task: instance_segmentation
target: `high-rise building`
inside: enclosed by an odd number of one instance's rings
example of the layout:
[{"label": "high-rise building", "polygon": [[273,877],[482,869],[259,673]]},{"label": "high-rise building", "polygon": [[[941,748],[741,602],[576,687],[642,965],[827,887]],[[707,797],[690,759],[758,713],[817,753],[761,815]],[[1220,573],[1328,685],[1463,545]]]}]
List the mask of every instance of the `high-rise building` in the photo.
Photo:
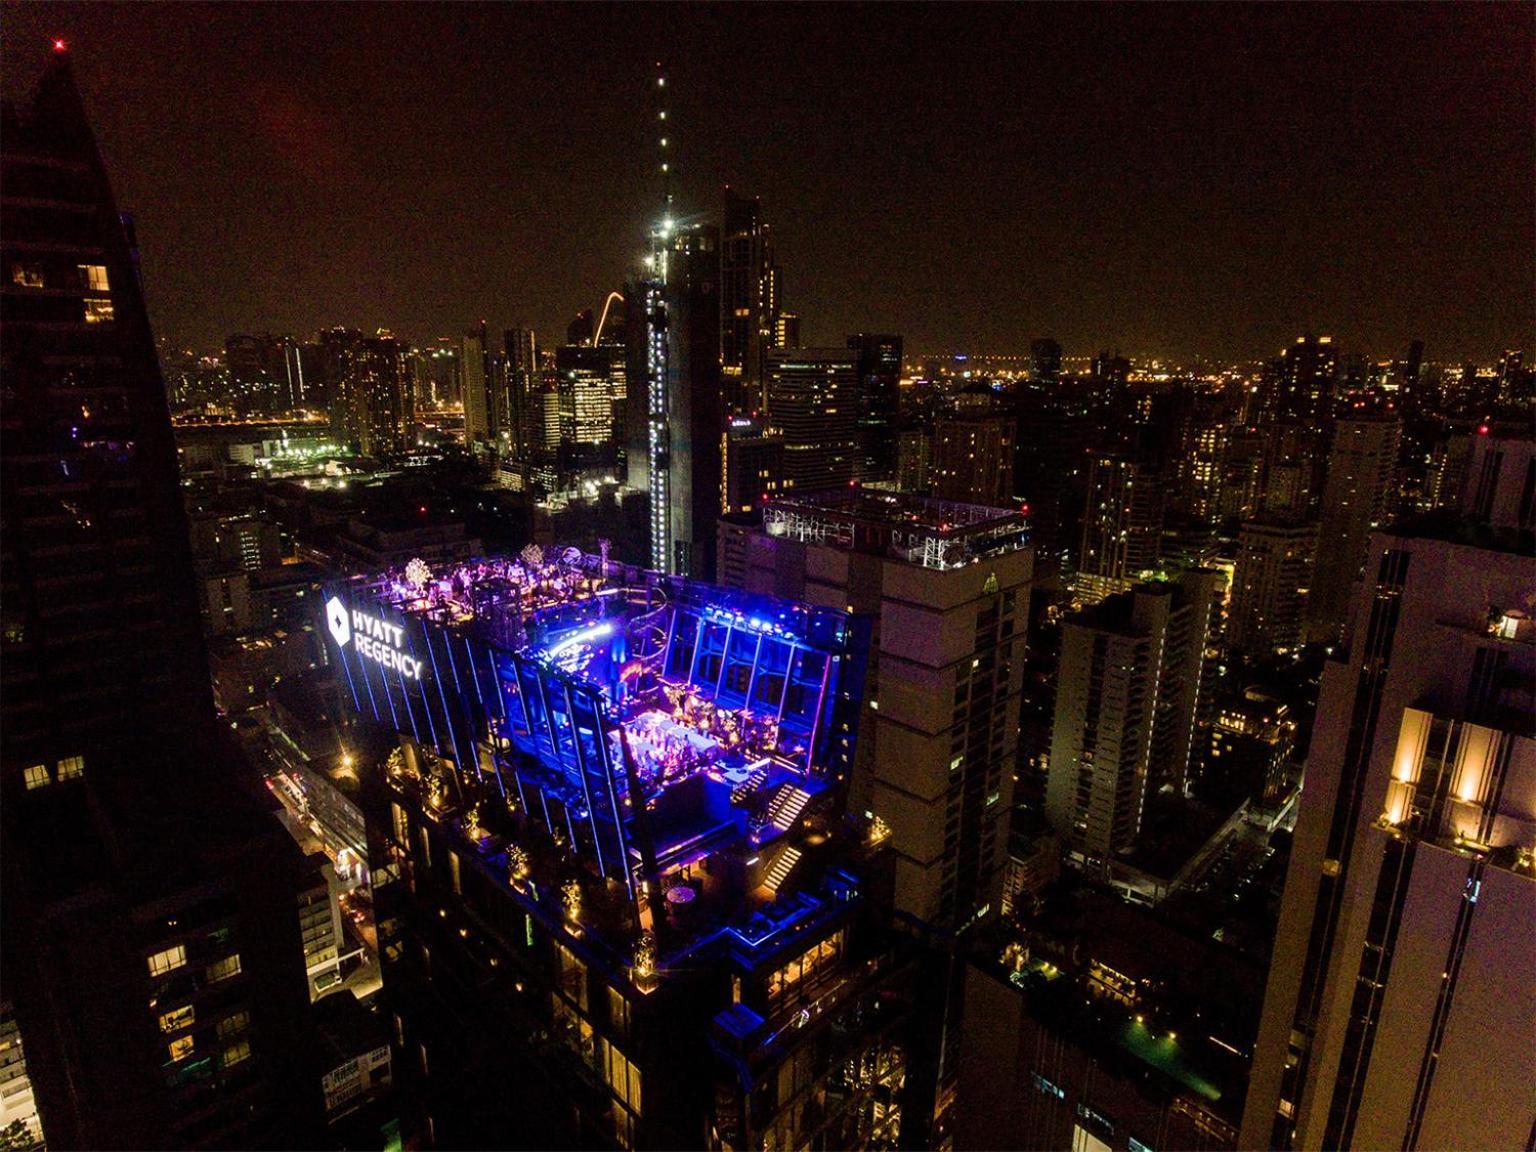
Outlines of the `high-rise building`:
[{"label": "high-rise building", "polygon": [[1481,510],[1475,478],[1464,492],[1460,515],[1440,514],[1373,534],[1343,643],[1325,668],[1244,1118],[1241,1148],[1522,1148],[1536,1123],[1536,1068],[1529,1039],[1536,1030],[1536,988],[1528,978],[1536,941],[1536,834],[1536,743],[1531,737],[1536,640],[1530,613],[1530,508],[1536,477],[1531,443],[1482,439],[1481,461],[1503,457]]},{"label": "high-rise building", "polygon": [[1081,542],[1083,512],[1088,501],[1089,449],[1095,430],[1090,419],[1057,398],[1031,391],[1020,396],[1017,405],[1015,493],[1028,507],[1032,542],[1035,546],[1037,579],[1056,582],[1074,565]]},{"label": "high-rise building", "polygon": [[1338,370],[1338,355],[1329,336],[1317,337],[1309,333],[1301,336],[1273,362],[1265,382],[1267,396],[1266,411],[1269,420],[1296,422],[1312,427],[1325,426],[1331,414],[1331,406]]},{"label": "high-rise building", "polygon": [[1189,570],[1178,583],[1145,584],[1107,598],[1064,621],[1046,792],[1046,813],[1067,842],[1069,857],[1090,868],[1106,867],[1113,858],[1136,847],[1146,796],[1166,783],[1182,794],[1189,786],[1191,745],[1199,702],[1200,671],[1219,574],[1210,570]]},{"label": "high-rise building", "polygon": [[1496,395],[1498,404],[1511,406],[1523,404],[1531,400],[1531,388],[1532,370],[1524,366],[1522,349],[1507,349],[1499,359]]},{"label": "high-rise building", "polygon": [[761,411],[764,406],[765,356],[767,349],[776,346],[775,327],[779,314],[779,272],[774,262],[768,227],[762,220],[759,198],[739,195],[727,185],[725,193],[720,264],[721,349],[722,383],[726,408],[733,413]]},{"label": "high-rise building", "polygon": [[[902,364],[902,340],[900,336],[858,333],[847,337],[847,346],[858,355],[858,424],[860,447],[858,478],[863,482],[887,482],[896,480],[898,443],[899,389]],[[1003,495],[1011,495],[1011,489],[1003,489]]]},{"label": "high-rise building", "polygon": [[932,493],[936,498],[964,503],[999,506],[1011,499],[1014,487],[1013,473],[1015,420],[1012,415],[979,413],[965,413],[939,418],[934,425],[930,481]]},{"label": "high-rise building", "polygon": [[916,494],[928,494],[931,485],[932,437],[931,429],[920,425],[902,429],[897,436],[897,462],[896,485],[898,491]]},{"label": "high-rise building", "polygon": [[725,446],[724,482],[725,486],[724,506],[727,513],[739,515],[759,511],[765,501],[783,491],[784,445],[782,437],[765,434],[761,422],[745,417],[731,419]]},{"label": "high-rise building", "polygon": [[419,350],[420,368],[418,377],[425,385],[418,393],[418,405],[427,408],[445,408],[462,402],[462,392],[459,368],[459,343],[448,337],[439,337],[426,347]]},{"label": "high-rise building", "polygon": [[772,348],[797,348],[801,346],[801,318],[798,313],[781,311],[775,319],[773,330],[774,334]]},{"label": "high-rise building", "polygon": [[365,338],[358,344],[340,384],[340,394],[333,407],[340,405],[341,435],[357,444],[364,455],[381,455],[405,452],[413,443],[414,399],[407,370],[406,346],[387,331],[381,329],[375,336]]},{"label": "high-rise building", "polygon": [[1092,598],[1129,588],[1142,572],[1154,569],[1160,556],[1165,494],[1161,484],[1133,459],[1112,453],[1097,453],[1090,456],[1087,500],[1083,521],[1077,574],[1083,594]]},{"label": "high-rise building", "polygon": [[1059,380],[1062,362],[1062,349],[1058,342],[1050,338],[1041,338],[1033,341],[1031,347],[1030,379],[1036,382],[1054,384]]},{"label": "high-rise building", "polygon": [[767,502],[760,526],[721,522],[721,568],[753,591],[800,595],[809,602],[843,607],[873,622],[872,648],[849,800],[850,810],[864,813],[895,856],[894,900],[898,909],[935,929],[915,1013],[921,1031],[907,1081],[920,1100],[908,1102],[905,1124],[917,1124],[914,1146],[943,1147],[953,1124],[963,968],[955,952],[974,929],[1002,908],[1032,563],[1024,518],[1016,512],[847,487],[814,494],[792,494]]},{"label": "high-rise building", "polygon": [[1400,390],[1404,412],[1415,415],[1431,407],[1428,382],[1425,378],[1423,356],[1425,345],[1423,340],[1417,339],[1410,342],[1406,359],[1401,363]]},{"label": "high-rise building", "polygon": [[768,355],[767,407],[771,426],[784,440],[786,492],[812,491],[847,486],[856,479],[859,456],[858,399],[858,356],[853,350],[834,348],[773,349]]},{"label": "high-rise building", "polygon": [[37,90],[30,117],[7,108],[4,138],[4,323],[0,468],[5,502],[0,601],[3,618],[3,724],[0,729],[7,778],[19,778],[23,768],[111,752],[126,727],[172,733],[211,703],[170,417],[139,284],[132,236],[121,221],[64,51],[58,51]]},{"label": "high-rise building", "polygon": [[1225,701],[1215,710],[1210,726],[1200,787],[1205,797],[1234,806],[1243,800],[1270,808],[1287,798],[1289,782],[1288,773],[1298,727],[1288,705],[1251,688],[1241,698]]},{"label": "high-rise building", "polygon": [[1342,628],[1353,586],[1364,563],[1371,533],[1385,523],[1391,486],[1395,469],[1401,424],[1392,416],[1361,415],[1339,420],[1335,426],[1325,488],[1322,495],[1319,545],[1308,602],[1306,631],[1309,639],[1330,643]]},{"label": "high-rise building", "polygon": [[647,277],[626,292],[630,315],[626,423],[630,433],[627,454],[629,485],[650,492],[651,565],[664,572],[708,578],[714,566],[715,524],[721,510],[723,417],[721,412],[718,231],[710,226],[679,227],[668,217],[653,230]]},{"label": "high-rise building", "polygon": [[596,556],[526,552],[518,560],[471,561],[422,580],[404,570],[333,589],[326,608],[333,653],[364,723],[393,732],[399,748],[362,789],[392,1035],[392,1065],[406,1137],[444,1147],[805,1147],[819,1140],[846,1149],[896,1147],[904,1124],[910,962],[875,894],[885,853],[872,821],[847,812],[845,797],[863,704],[868,625],[840,609],[812,607],[617,567]]},{"label": "high-rise building", "polygon": [[562,471],[573,471],[614,466],[618,444],[623,434],[624,406],[627,388],[625,376],[625,350],[617,345],[564,345],[556,350],[556,375],[559,410]]},{"label": "high-rise building", "polygon": [[1225,640],[1228,648],[1258,660],[1297,649],[1301,643],[1303,615],[1311,580],[1318,537],[1316,525],[1282,518],[1260,518],[1240,524]]},{"label": "high-rise building", "polygon": [[459,357],[466,446],[473,449],[476,445],[493,444],[498,431],[497,408],[493,394],[486,324],[483,320],[479,326],[468,331],[461,340]]},{"label": "high-rise building", "polygon": [[0,134],[1,261],[6,272],[0,316],[0,480],[6,512],[0,543],[0,781],[4,879],[0,955],[46,1140],[57,1147],[311,1146],[318,1137],[319,1085],[309,1077],[303,1021],[307,1002],[297,904],[304,862],[280,825],[236,784],[237,763],[214,713],[166,396],[141,290],[132,232],[118,211],[63,45],[59,44],[26,112],[6,104]]},{"label": "high-rise building", "polygon": [[957,927],[997,904],[1006,846],[1032,561],[1023,517],[1016,512],[846,487],[815,494],[790,493],[766,503],[762,526],[722,525],[722,569],[745,573],[746,589],[845,607],[876,620],[864,729],[851,798],[889,826],[898,860],[896,900],[902,909],[930,922]]},{"label": "high-rise building", "polygon": [[536,337],[533,329],[515,328],[504,332],[504,361],[506,418],[501,427],[503,446],[515,460],[527,460],[538,437],[533,419],[533,395],[541,385]]}]

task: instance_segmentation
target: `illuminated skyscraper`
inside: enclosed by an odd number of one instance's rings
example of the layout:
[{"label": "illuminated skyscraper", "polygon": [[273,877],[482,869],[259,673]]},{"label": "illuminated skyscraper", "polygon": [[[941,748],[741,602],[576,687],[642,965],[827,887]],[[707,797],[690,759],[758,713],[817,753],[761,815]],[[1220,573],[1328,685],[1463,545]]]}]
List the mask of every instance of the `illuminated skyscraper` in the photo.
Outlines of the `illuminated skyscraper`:
[{"label": "illuminated skyscraper", "polygon": [[540,384],[537,345],[534,331],[526,328],[507,329],[504,334],[504,363],[506,419],[501,431],[503,447],[517,460],[526,460],[536,438],[532,420],[533,396]]},{"label": "illuminated skyscraper", "polygon": [[1047,813],[1077,859],[1087,867],[1107,869],[1115,857],[1136,847],[1146,797],[1166,784],[1182,795],[1189,785],[1191,740],[1199,701],[1200,668],[1219,576],[1211,570],[1187,571],[1179,584],[1149,583],[1106,599],[1065,621],[1047,780]]},{"label": "illuminated skyscraper", "polygon": [[1101,453],[1090,458],[1087,504],[1083,519],[1078,568],[1079,585],[1091,599],[1129,588],[1144,571],[1154,568],[1160,556],[1164,500],[1161,484],[1135,461],[1118,455]]},{"label": "illuminated skyscraper", "polygon": [[621,438],[626,390],[624,348],[606,345],[567,345],[556,349],[556,376],[559,405],[561,469],[573,471],[614,466],[618,442]]},{"label": "illuminated skyscraper", "polygon": [[632,287],[628,296],[643,309],[643,323],[630,325],[627,420],[632,439],[628,447],[629,483],[650,492],[651,563],[659,570],[705,578],[713,572],[715,523],[721,511],[722,438],[724,434],[720,397],[717,230],[709,226],[679,227],[669,220],[656,230],[648,277]]},{"label": "illuminated skyscraper", "polygon": [[855,351],[836,348],[773,349],[768,356],[767,406],[770,425],[783,438],[785,491],[806,492],[847,486],[856,478],[859,460],[858,397],[858,357]]},{"label": "illuminated skyscraper", "polygon": [[1344,639],[1324,671],[1239,1147],[1259,1149],[1468,1149],[1524,1147],[1536,1123],[1536,1069],[1529,1040],[1536,1031],[1536,988],[1528,977],[1536,943],[1536,742],[1531,739],[1536,642],[1529,602],[1536,466],[1531,443],[1478,438],[1460,509],[1373,534]]},{"label": "illuminated skyscraper", "polygon": [[357,345],[345,373],[341,378],[339,395],[333,404],[340,409],[341,429],[346,439],[355,442],[364,455],[383,455],[403,452],[411,446],[414,417],[414,397],[407,369],[405,344],[381,329],[374,337],[365,338]]},{"label": "illuminated skyscraper", "polygon": [[977,412],[939,418],[934,425],[930,479],[933,496],[964,503],[998,506],[1012,497],[1013,483],[1015,421],[1012,415]]}]

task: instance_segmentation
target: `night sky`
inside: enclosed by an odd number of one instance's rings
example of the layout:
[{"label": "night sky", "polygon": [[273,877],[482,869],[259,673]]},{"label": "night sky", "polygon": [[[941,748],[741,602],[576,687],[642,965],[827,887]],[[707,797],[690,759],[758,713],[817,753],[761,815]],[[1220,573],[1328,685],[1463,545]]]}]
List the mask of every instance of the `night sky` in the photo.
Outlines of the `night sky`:
[{"label": "night sky", "polygon": [[3,4],[5,96],[29,91],[55,34],[67,38],[121,205],[136,216],[152,317],[161,335],[210,351],[232,330],[308,333],[328,323],[389,327],[418,341],[457,333],[484,316],[494,328],[531,323],[549,341],[579,307],[597,307],[639,255],[657,203],[652,77],[656,60],[667,60],[680,215],[717,218],[723,182],[761,195],[784,271],[786,305],[802,314],[806,342],[836,342],[860,327],[904,333],[909,350],[1026,351],[1031,337],[1054,334],[1072,356],[1115,346],[1135,355],[1269,356],[1304,329],[1334,333],[1344,349],[1391,355],[1422,336],[1430,359],[1494,359],[1505,346],[1536,344],[1536,77],[1533,8],[1524,5],[851,7],[189,4]]}]

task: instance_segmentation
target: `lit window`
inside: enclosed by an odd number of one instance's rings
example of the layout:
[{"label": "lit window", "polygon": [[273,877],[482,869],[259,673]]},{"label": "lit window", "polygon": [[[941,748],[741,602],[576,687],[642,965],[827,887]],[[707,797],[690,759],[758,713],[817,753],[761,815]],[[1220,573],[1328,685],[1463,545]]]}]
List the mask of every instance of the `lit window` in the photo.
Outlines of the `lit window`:
[{"label": "lit window", "polygon": [[81,287],[88,291],[96,291],[105,292],[109,290],[109,283],[106,266],[98,265],[78,265]]},{"label": "lit window", "polygon": [[217,1034],[220,1039],[227,1039],[244,1034],[249,1027],[249,1013],[245,1011],[238,1011],[220,1020],[217,1025]]},{"label": "lit window", "polygon": [[57,763],[57,779],[61,781],[82,776],[84,771],[84,757],[77,755],[60,759]]},{"label": "lit window", "polygon": [[195,1021],[195,1008],[191,1005],[173,1009],[159,1016],[159,1026],[162,1032],[167,1033],[174,1032],[191,1026]]},{"label": "lit window", "polygon": [[205,972],[206,979],[210,983],[215,983],[239,975],[242,969],[239,954],[232,954],[231,956],[218,960],[207,968]]},{"label": "lit window", "polygon": [[172,1040],[167,1047],[170,1061],[177,1062],[192,1054],[195,1045],[193,1037],[189,1035]]},{"label": "lit window", "polygon": [[85,303],[85,323],[97,323],[113,321],[115,315],[113,302],[109,299],[99,298],[86,298]]},{"label": "lit window", "polygon": [[34,263],[14,263],[11,268],[11,277],[13,285],[26,288],[42,288],[46,285],[41,265]]},{"label": "lit window", "polygon": [[250,1057],[251,1051],[249,1041],[241,1040],[224,1048],[220,1055],[220,1066],[227,1069],[242,1062]]},{"label": "lit window", "polygon": [[154,954],[147,958],[148,969],[151,976],[162,976],[186,965],[186,954],[185,945],[178,945]]},{"label": "lit window", "polygon": [[36,764],[26,768],[24,772],[24,782],[27,790],[32,790],[46,786],[51,783],[51,777],[46,764]]}]

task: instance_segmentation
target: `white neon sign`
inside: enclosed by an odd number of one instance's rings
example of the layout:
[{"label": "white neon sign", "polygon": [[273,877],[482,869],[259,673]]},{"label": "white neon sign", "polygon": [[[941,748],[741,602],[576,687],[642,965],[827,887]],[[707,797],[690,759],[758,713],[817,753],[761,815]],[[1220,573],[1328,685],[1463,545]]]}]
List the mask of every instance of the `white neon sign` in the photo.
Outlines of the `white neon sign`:
[{"label": "white neon sign", "polygon": [[404,651],[404,629],[373,615],[354,609],[350,610],[338,597],[332,596],[326,605],[328,627],[338,646],[345,647],[350,643],[357,654],[412,679],[421,679],[422,661]]}]

